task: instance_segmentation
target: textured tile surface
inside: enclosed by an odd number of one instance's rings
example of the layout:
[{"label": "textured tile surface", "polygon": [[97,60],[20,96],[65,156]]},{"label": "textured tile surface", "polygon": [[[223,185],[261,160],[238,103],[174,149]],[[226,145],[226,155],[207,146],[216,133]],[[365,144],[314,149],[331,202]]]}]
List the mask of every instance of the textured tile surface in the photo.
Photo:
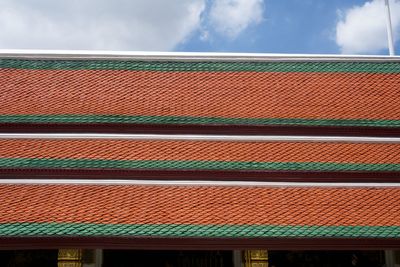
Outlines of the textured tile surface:
[{"label": "textured tile surface", "polygon": [[179,236],[188,236],[197,237],[201,236],[260,237],[276,236],[285,237],[295,236],[308,237],[400,237],[400,188],[302,188],[179,186],[146,186],[76,185],[0,185],[0,236],[28,235],[32,236],[57,235]]},{"label": "textured tile surface", "polygon": [[133,123],[198,124],[297,125],[373,126],[400,127],[400,107],[397,100],[400,92],[400,63],[392,62],[375,63],[359,62],[217,62],[163,62],[72,60],[20,60],[0,59],[0,97],[3,101],[0,107],[0,122],[67,123]]},{"label": "textured tile surface", "polygon": [[400,171],[400,144],[324,143],[295,143],[275,142],[271,143],[257,142],[222,142],[176,141],[142,141],[120,140],[12,140],[2,139],[0,143],[0,168],[56,168],[63,169],[67,168],[82,169],[92,168],[123,169],[198,169],[221,170],[303,170],[326,171]]}]

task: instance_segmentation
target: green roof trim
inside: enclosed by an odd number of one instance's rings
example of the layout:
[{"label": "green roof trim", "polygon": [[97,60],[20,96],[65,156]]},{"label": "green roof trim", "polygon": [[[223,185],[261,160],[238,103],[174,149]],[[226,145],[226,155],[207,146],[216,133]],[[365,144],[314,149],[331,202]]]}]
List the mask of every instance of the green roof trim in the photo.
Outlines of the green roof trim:
[{"label": "green roof trim", "polygon": [[65,159],[43,158],[0,158],[0,168],[16,168],[20,169],[29,168],[41,169],[39,168],[62,169],[148,169],[155,170],[159,169],[180,170],[276,170],[299,171],[400,171],[400,164],[384,163],[369,164],[365,163],[344,163],[322,162],[255,162],[223,161],[165,160],[123,160],[89,159]]},{"label": "green roof trim", "polygon": [[49,70],[120,70],[143,71],[177,71],[181,72],[190,71],[206,71],[215,72],[230,71],[237,72],[235,71],[268,72],[317,72],[322,73],[342,72],[385,73],[400,73],[400,63],[396,62],[321,62],[220,62],[211,61],[207,62],[157,61],[121,60],[94,60],[90,59],[84,60],[67,60],[23,59],[3,59],[0,59],[0,68],[28,69]]},{"label": "green roof trim", "polygon": [[133,237],[183,237],[238,238],[260,238],[264,237],[283,238],[299,237],[308,238],[400,238],[400,226],[304,226],[256,225],[200,225],[178,224],[106,224],[84,223],[24,223],[0,223],[0,237],[34,237],[57,236],[80,236],[85,237],[108,236]]},{"label": "green roof trim", "polygon": [[91,124],[95,123],[126,124],[180,124],[193,125],[197,124],[212,125],[250,125],[303,126],[331,126],[354,127],[400,127],[400,120],[352,119],[324,119],[280,118],[232,118],[210,117],[173,116],[140,116],[118,115],[74,115],[70,114],[44,115],[35,115],[0,115],[0,123],[58,123],[63,124],[74,123]]}]

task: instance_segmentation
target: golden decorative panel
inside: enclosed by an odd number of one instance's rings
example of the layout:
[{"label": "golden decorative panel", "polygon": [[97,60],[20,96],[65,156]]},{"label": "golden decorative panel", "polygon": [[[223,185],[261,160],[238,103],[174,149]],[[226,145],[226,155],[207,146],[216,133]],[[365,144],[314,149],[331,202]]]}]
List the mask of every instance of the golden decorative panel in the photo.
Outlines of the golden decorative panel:
[{"label": "golden decorative panel", "polygon": [[58,265],[56,266],[61,267],[82,267],[82,263],[80,262],[72,262],[64,261],[62,262],[58,262]]},{"label": "golden decorative panel", "polygon": [[80,249],[59,249],[58,254],[58,260],[74,261],[78,260],[79,262],[82,258],[82,250]]},{"label": "golden decorative panel", "polygon": [[59,249],[58,254],[58,267],[82,267],[82,250],[78,249]]},{"label": "golden decorative panel", "polygon": [[268,267],[268,254],[267,250],[246,250],[245,252],[244,250],[243,258],[245,266],[246,267]]}]

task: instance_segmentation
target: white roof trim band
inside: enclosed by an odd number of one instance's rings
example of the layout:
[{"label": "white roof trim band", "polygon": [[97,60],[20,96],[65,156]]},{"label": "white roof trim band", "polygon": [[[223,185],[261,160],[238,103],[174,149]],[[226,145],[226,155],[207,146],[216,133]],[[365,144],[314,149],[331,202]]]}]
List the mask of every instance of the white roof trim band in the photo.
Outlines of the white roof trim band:
[{"label": "white roof trim band", "polygon": [[322,142],[345,143],[391,143],[395,144],[400,143],[400,137],[365,137],[331,136],[297,136],[275,135],[211,135],[177,134],[114,134],[80,133],[0,133],[0,139],[80,139],[78,140],[87,139],[123,140],[144,140],[177,141],[216,141],[221,142],[225,141],[234,142]]},{"label": "white roof trim band", "polygon": [[244,181],[217,181],[195,180],[128,180],[96,179],[92,180],[88,179],[0,179],[0,184],[21,185],[116,185],[149,186],[215,186],[238,187],[295,187],[343,187],[350,188],[348,187],[357,188],[368,187],[377,188],[400,187],[400,183],[328,183],[320,182],[322,183],[310,182],[266,182]]},{"label": "white roof trim band", "polygon": [[120,51],[100,51],[78,50],[24,50],[0,49],[0,58],[31,59],[68,59],[84,60],[97,59],[120,60],[163,61],[163,60],[194,61],[266,61],[264,62],[273,61],[349,61],[364,61],[368,62],[393,61],[400,61],[400,56],[364,55],[345,55],[323,54],[280,54],[258,53],[215,53],[193,52],[170,52]]}]

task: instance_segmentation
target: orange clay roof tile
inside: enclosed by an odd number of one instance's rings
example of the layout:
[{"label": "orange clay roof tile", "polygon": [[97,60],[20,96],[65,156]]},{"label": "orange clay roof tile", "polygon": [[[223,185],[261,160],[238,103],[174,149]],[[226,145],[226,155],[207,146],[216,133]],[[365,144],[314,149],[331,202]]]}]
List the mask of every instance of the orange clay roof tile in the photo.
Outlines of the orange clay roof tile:
[{"label": "orange clay roof tile", "polygon": [[[57,185],[0,185],[0,236],[25,234],[41,236],[46,235],[57,235],[56,228],[63,234],[68,229],[76,229],[78,235],[85,235],[84,228],[94,232],[86,235],[105,235],[144,236],[152,235],[151,229],[156,228],[155,234],[176,235],[200,237],[214,234],[207,231],[220,227],[226,234],[232,237],[246,236],[251,237],[273,236],[278,233],[283,236],[342,237],[352,234],[356,237],[377,237],[384,232],[390,237],[400,237],[400,210],[398,206],[400,199],[400,188],[309,188],[305,187],[291,188],[280,187],[174,186]],[[186,229],[180,232],[176,229],[180,227]],[[304,231],[292,233],[297,228]]]},{"label": "orange clay roof tile", "polygon": [[0,97],[3,101],[0,107],[0,123],[111,123],[134,124],[148,123],[153,124],[225,124],[244,125],[363,126],[400,127],[400,110],[398,102],[400,83],[400,62],[282,62],[278,60],[271,62],[187,62],[169,61],[165,62],[132,60],[44,60],[0,59]]},{"label": "orange clay roof tile", "polygon": [[0,168],[69,168],[81,169],[94,168],[123,169],[171,169],[258,170],[323,170],[400,171],[400,144],[333,143],[315,143],[266,142],[198,141],[148,141],[126,140],[35,140],[1,139],[0,144]]}]

